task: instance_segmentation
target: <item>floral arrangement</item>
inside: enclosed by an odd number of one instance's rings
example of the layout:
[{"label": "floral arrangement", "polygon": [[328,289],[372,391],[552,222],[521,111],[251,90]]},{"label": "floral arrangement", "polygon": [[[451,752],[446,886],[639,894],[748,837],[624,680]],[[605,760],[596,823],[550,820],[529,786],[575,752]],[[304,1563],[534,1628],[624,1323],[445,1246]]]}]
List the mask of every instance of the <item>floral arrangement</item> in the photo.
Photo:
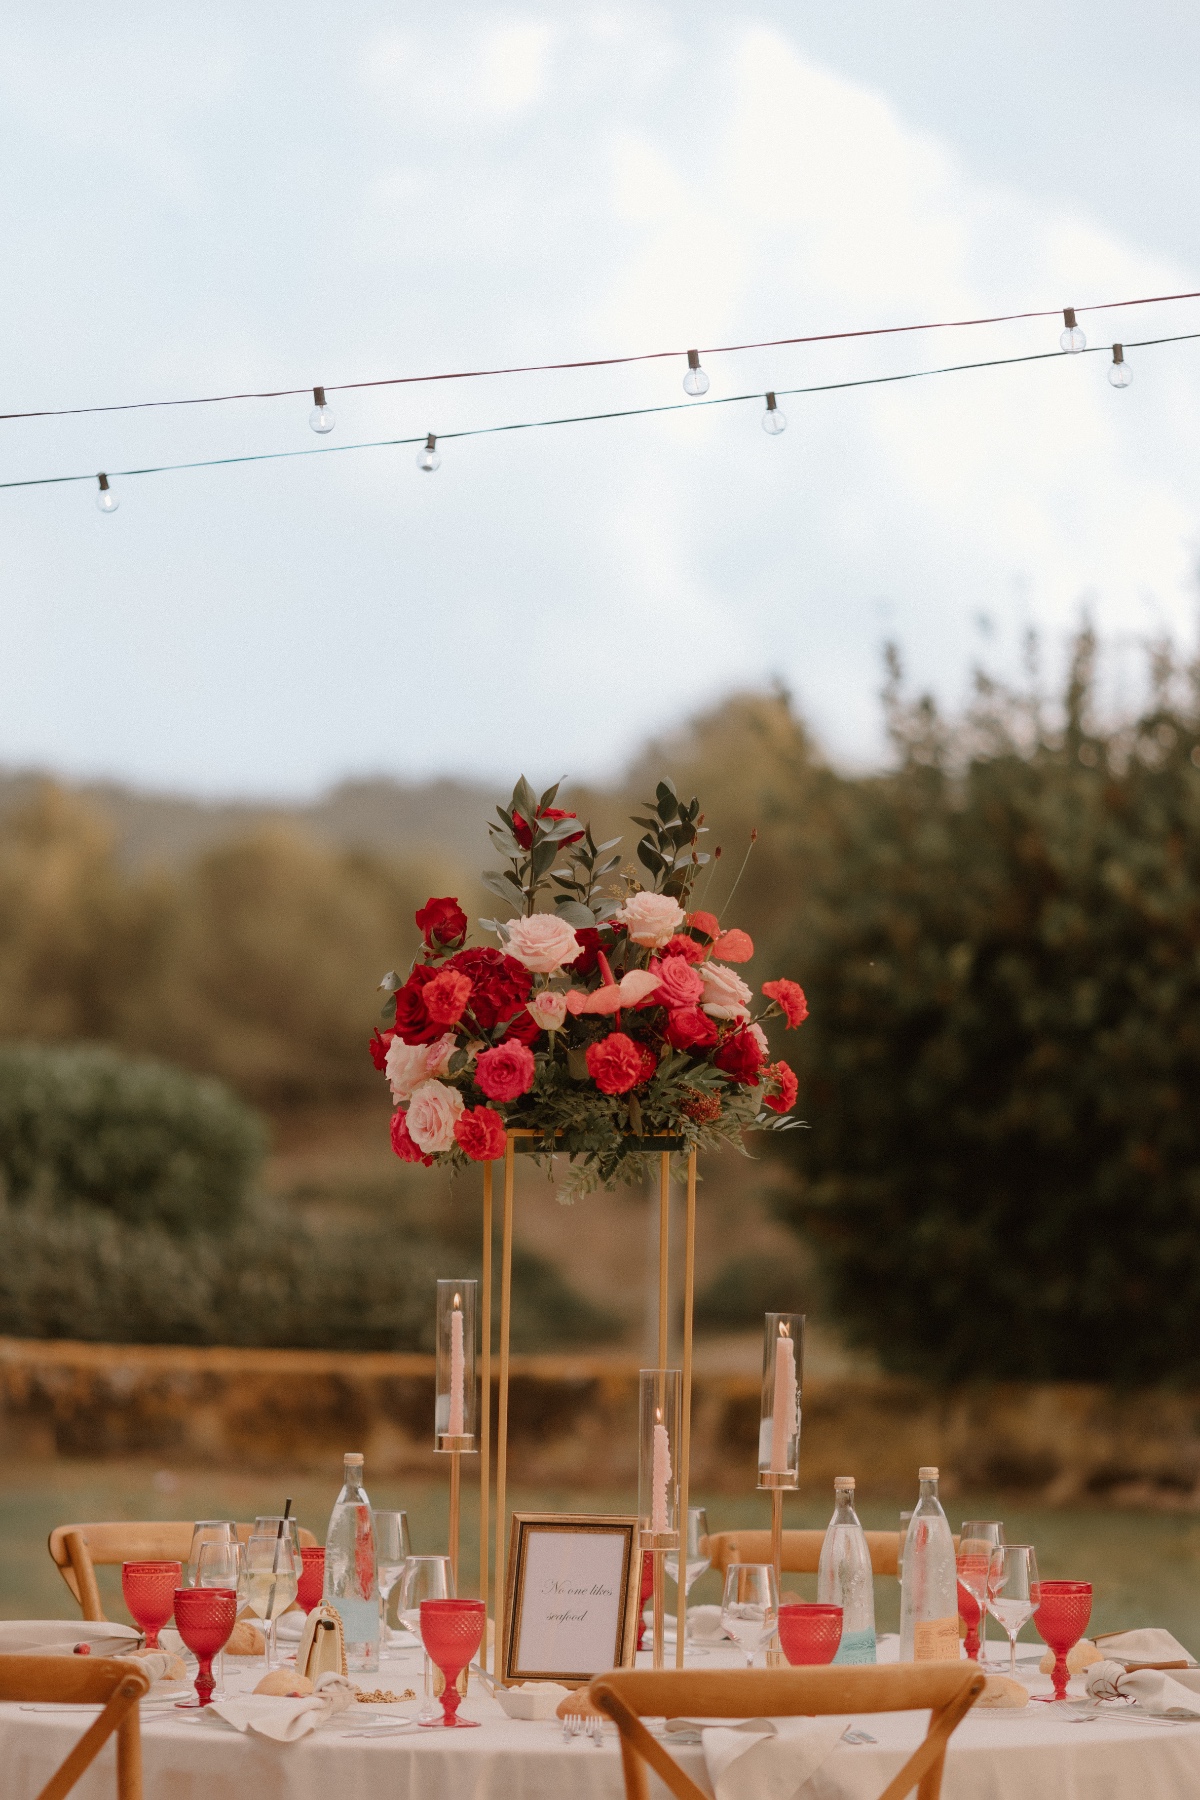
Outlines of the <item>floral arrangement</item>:
[{"label": "floral arrangement", "polygon": [[393,971],[384,978],[386,1030],[375,1032],[371,1048],[376,1067],[387,1076],[395,1105],[390,1136],[397,1156],[418,1163],[485,1161],[504,1155],[506,1127],[537,1133],[536,1155],[567,1154],[570,1192],[641,1176],[643,1155],[664,1146],[646,1140],[669,1138],[685,1150],[741,1141],[745,1129],[788,1129],[799,1084],[787,1062],[772,1061],[762,1022],[776,1016],[795,1029],[808,1014],[803,989],[786,978],[763,983],[761,1008],[735,966],[749,961],[755,949],[746,931],[723,928],[712,912],[690,907],[694,883],[711,858],[698,847],[704,828],[697,798],[683,804],[665,779],[640,818],[639,871],[621,865],[617,838],[599,844],[576,814],[554,807],[557,784],[537,799],[523,777],[489,831],[506,867],[482,877],[512,916],[480,921],[502,947],[467,945],[467,915],[454,897],[432,898],[414,916],[423,944],[406,978]]}]

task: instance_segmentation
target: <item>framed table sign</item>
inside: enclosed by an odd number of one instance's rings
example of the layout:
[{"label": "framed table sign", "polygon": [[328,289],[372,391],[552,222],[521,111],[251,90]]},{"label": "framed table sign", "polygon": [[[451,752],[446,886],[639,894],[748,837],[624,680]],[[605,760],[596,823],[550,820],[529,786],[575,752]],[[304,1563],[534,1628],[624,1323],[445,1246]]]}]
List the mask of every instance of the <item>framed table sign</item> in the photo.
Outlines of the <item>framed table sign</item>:
[{"label": "framed table sign", "polygon": [[642,1563],[638,1553],[638,1521],[634,1516],[515,1513],[512,1520],[506,1587],[505,1634],[500,1680],[508,1684],[531,1680],[550,1680],[577,1686],[612,1668],[633,1666],[637,1635]]}]

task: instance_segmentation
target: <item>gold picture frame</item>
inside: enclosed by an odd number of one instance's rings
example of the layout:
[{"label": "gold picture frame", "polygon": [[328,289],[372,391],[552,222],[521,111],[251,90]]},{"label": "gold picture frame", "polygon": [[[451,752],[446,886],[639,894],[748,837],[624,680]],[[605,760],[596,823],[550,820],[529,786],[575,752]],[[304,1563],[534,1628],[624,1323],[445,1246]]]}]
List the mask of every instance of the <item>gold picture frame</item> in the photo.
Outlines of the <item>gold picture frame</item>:
[{"label": "gold picture frame", "polygon": [[596,1674],[634,1665],[640,1612],[641,1563],[637,1516],[513,1513],[506,1576],[505,1629],[498,1680],[505,1686],[527,1681],[555,1681],[569,1687],[582,1687]]}]

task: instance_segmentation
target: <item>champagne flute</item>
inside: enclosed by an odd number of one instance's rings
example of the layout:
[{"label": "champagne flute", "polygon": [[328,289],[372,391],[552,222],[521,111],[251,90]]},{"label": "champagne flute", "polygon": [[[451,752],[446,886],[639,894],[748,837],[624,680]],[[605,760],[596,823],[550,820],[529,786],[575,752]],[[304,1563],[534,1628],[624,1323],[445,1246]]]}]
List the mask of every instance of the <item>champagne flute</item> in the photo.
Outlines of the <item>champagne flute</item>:
[{"label": "champagne flute", "polygon": [[406,1511],[400,1510],[375,1510],[374,1515],[378,1583],[385,1642],[387,1635],[387,1612],[390,1595],[402,1573],[406,1562],[412,1551]]},{"label": "champagne flute", "polygon": [[278,1616],[290,1606],[295,1598],[298,1581],[296,1561],[290,1541],[286,1537],[254,1534],[246,1542],[239,1596],[259,1619],[270,1625],[265,1651],[268,1671],[273,1667],[276,1655],[276,1623]]},{"label": "champagne flute", "polygon": [[727,1632],[739,1645],[745,1655],[747,1668],[752,1667],[757,1650],[767,1641],[776,1629],[778,1613],[778,1595],[773,1564],[734,1564],[727,1568],[721,1614],[722,1623]]},{"label": "champagne flute", "polygon": [[[961,1524],[958,1552],[959,1559],[965,1556],[983,1559],[983,1572],[986,1577],[992,1549],[1004,1543],[1004,1527],[1001,1521],[969,1520]],[[966,1589],[979,1604],[978,1644],[977,1659],[981,1666],[986,1665],[986,1597],[981,1587],[979,1592],[960,1573],[959,1578]]]},{"label": "champagne flute", "polygon": [[[242,1556],[240,1543],[235,1539],[231,1542],[211,1539],[200,1544],[196,1568],[194,1587],[238,1591],[241,1574]],[[216,1667],[216,1691],[222,1695],[224,1690],[224,1647],[217,1652]]]},{"label": "champagne flute", "polygon": [[1020,1630],[1040,1605],[1040,1584],[1034,1548],[1029,1545],[1002,1545],[992,1549],[987,1582],[987,1607],[1004,1629],[1010,1643],[1010,1675],[1016,1679],[1016,1641]]},{"label": "champagne flute", "polygon": [[[400,1579],[399,1618],[423,1646],[424,1642],[421,1631],[421,1601],[450,1599],[455,1597],[454,1580],[449,1557],[436,1555],[410,1555],[406,1561]],[[418,1723],[429,1724],[440,1718],[442,1710],[434,1696],[430,1658],[426,1651],[424,1659],[424,1701],[418,1715]]]}]

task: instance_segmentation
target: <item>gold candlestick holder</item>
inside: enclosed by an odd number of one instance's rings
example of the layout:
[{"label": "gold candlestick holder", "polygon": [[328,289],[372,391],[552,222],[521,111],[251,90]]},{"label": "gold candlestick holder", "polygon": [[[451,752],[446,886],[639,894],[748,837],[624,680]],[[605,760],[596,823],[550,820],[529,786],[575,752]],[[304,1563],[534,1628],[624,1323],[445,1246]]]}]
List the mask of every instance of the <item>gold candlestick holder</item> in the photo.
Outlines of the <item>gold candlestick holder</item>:
[{"label": "gold candlestick holder", "polygon": [[435,1451],[450,1456],[448,1549],[456,1595],[459,1590],[461,1518],[461,1457],[477,1451],[476,1317],[477,1285],[475,1280],[438,1280],[437,1297],[435,1386]]},{"label": "gold candlestick holder", "polygon": [[771,1493],[771,1558],[775,1573],[777,1595],[781,1590],[782,1560],[783,1494],[798,1488],[805,1314],[766,1313],[764,1325],[764,1354],[759,1436],[758,1488]]},{"label": "gold candlestick holder", "polygon": [[656,1670],[665,1667],[665,1561],[668,1551],[680,1556],[679,1487],[682,1371],[662,1368],[640,1371],[639,1446],[639,1532],[641,1547],[653,1557],[653,1665]]}]

